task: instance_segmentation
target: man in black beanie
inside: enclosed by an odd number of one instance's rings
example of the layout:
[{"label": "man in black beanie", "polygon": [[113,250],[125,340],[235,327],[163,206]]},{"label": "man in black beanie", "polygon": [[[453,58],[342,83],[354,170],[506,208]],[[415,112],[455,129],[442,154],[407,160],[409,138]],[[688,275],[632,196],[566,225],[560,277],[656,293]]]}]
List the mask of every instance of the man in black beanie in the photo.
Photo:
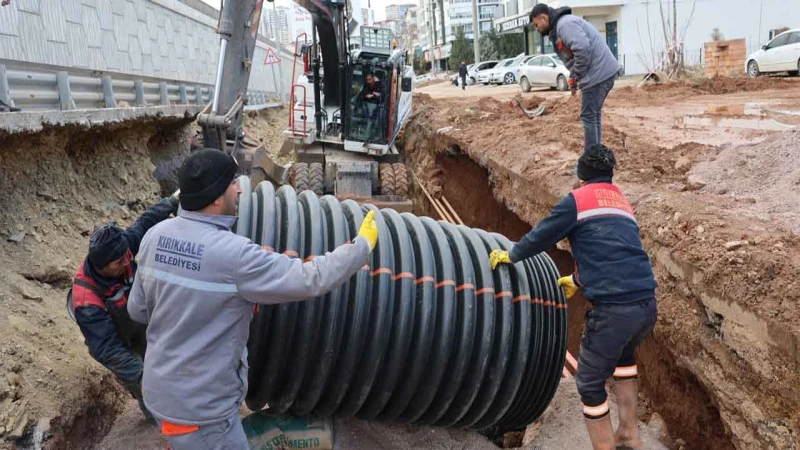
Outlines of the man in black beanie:
[{"label": "man in black beanie", "polygon": [[[539,224],[508,251],[495,250],[489,255],[493,270],[501,263],[513,264],[551,248],[564,238],[568,238],[576,265],[574,273],[557,280],[569,299],[580,289],[593,307],[587,312],[579,356],[576,380],[581,397],[586,424],[594,449],[614,449],[616,445],[638,448],[640,444],[636,416],[637,395],[635,349],[653,331],[657,316],[655,293],[656,284],[649,258],[641,243],[638,226],[631,206],[618,187],[612,183],[613,171],[616,164],[614,154],[601,143],[586,150],[578,160],[577,174],[581,186],[562,199]],[[614,376],[619,412],[619,425],[615,434],[610,420],[605,381]]]},{"label": "man in black beanie", "polygon": [[379,236],[373,210],[364,216],[358,236],[328,253],[303,260],[294,255],[266,251],[246,237],[231,232],[231,226],[235,223],[238,197],[243,194],[236,177],[236,160],[225,152],[202,148],[190,154],[179,170],[181,212],[178,217],[162,222],[147,233],[141,245],[139,273],[132,289],[128,309],[131,319],[147,324],[148,353],[144,362],[143,391],[145,403],[156,419],[173,450],[216,449],[248,449],[247,440],[238,412],[248,390],[248,359],[246,346],[255,305],[315,300],[346,281],[366,265]]},{"label": "man in black beanie", "polygon": [[144,406],[141,389],[141,381],[146,344],[145,335],[145,326],[131,320],[127,312],[127,301],[137,268],[134,258],[138,252],[140,243],[146,232],[154,225],[177,213],[178,199],[173,195],[148,208],[127,230],[120,229],[113,223],[100,227],[91,234],[88,256],[81,262],[73,281],[73,286],[68,295],[68,310],[79,326],[91,356],[112,372],[139,402],[139,406],[147,419],[152,421],[152,417]]}]

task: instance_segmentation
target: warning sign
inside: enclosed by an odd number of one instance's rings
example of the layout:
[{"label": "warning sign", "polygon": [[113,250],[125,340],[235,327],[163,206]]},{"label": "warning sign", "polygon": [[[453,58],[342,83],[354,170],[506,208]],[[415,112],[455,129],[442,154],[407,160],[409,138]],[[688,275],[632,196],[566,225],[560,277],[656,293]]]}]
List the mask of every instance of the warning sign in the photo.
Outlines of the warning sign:
[{"label": "warning sign", "polygon": [[275,64],[280,62],[280,59],[273,50],[272,48],[268,48],[267,51],[266,57],[264,63],[266,65]]}]

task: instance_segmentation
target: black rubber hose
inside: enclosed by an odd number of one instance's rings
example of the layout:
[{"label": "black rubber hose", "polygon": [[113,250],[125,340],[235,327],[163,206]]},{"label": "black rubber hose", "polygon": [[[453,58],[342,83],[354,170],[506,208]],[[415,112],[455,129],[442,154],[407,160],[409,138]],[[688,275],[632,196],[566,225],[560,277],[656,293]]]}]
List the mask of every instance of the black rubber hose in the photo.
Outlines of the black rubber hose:
[{"label": "black rubber hose", "polygon": [[389,210],[378,211],[373,205],[360,206],[352,200],[341,202],[330,196],[319,199],[309,190],[297,196],[289,186],[277,190],[262,182],[252,194],[240,197],[240,220],[254,241],[265,248],[295,258],[311,259],[354,239],[367,211],[374,210],[380,238],[367,264],[345,283],[324,296],[304,302],[260,306],[252,321],[248,345],[250,369],[247,405],[257,411],[268,405],[271,411],[324,417],[334,415],[387,419],[478,429],[509,429],[526,425],[542,415],[557,389],[565,358],[567,325],[566,299],[557,284],[558,270],[545,253],[513,265],[502,265],[494,271],[489,266],[488,253],[495,248],[510,248],[512,243],[502,236]]}]

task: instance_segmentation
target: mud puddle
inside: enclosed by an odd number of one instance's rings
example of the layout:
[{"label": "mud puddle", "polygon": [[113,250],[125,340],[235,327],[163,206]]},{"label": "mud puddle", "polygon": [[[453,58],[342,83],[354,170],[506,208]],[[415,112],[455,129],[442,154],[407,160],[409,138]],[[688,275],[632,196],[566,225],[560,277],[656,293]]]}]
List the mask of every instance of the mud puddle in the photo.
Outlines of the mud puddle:
[{"label": "mud puddle", "polygon": [[701,115],[687,115],[676,119],[677,125],[696,127],[710,127],[768,131],[782,131],[796,128],[800,123],[800,106],[780,104],[774,105],[766,105],[759,102],[747,102],[739,104],[716,105],[706,108]]}]

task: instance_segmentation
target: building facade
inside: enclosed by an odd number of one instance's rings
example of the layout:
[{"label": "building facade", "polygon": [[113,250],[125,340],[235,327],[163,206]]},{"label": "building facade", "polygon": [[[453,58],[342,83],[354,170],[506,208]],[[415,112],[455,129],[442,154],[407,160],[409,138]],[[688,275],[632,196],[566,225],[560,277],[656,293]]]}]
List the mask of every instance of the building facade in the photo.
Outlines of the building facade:
[{"label": "building facade", "polygon": [[[726,39],[745,39],[748,53],[755,51],[769,40],[771,31],[784,26],[797,27],[800,16],[800,1],[770,0],[680,0],[675,3],[677,15],[679,53],[683,55],[684,63],[689,66],[702,65],[704,43],[711,40],[711,33],[716,27]],[[627,74],[640,74],[659,69],[665,64],[667,56],[667,43],[672,39],[666,39],[658,2],[637,0],[545,0],[538,3],[545,3],[553,7],[570,6],[573,14],[580,16],[597,28]],[[517,13],[495,20],[494,25],[499,32],[520,32],[526,35],[526,50],[529,54],[552,51],[546,39],[542,40],[536,31],[531,32],[527,16],[533,5],[524,4],[524,0],[516,1]]]}]

